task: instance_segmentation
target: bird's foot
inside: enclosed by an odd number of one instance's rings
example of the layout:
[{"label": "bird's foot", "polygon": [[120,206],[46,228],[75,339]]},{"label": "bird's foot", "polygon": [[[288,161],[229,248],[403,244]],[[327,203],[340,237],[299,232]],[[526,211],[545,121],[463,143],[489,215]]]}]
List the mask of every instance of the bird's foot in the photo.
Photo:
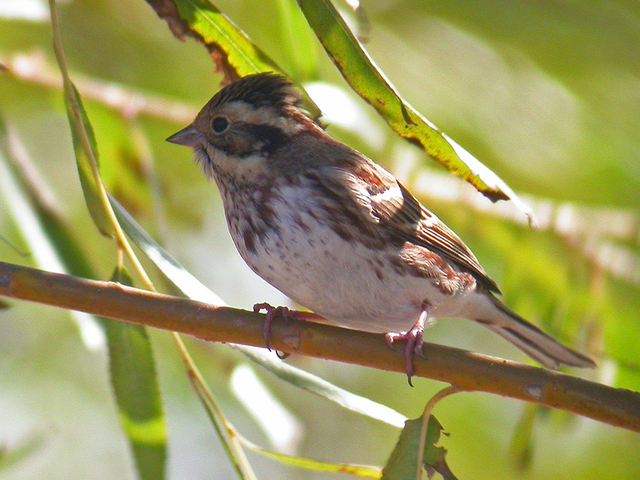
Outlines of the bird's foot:
[{"label": "bird's foot", "polygon": [[[279,316],[283,317],[286,320],[291,319],[309,321],[315,321],[322,320],[322,317],[310,312],[303,312],[292,310],[285,306],[281,306],[275,307],[267,303],[259,303],[254,305],[253,310],[256,314],[263,310],[266,310],[266,318],[263,327],[263,335],[267,348],[270,350],[271,325],[274,319]],[[278,356],[281,358],[285,358],[289,355],[278,352]]]},{"label": "bird's foot", "polygon": [[386,342],[393,349],[393,342],[406,340],[405,353],[405,368],[409,385],[413,387],[412,378],[415,372],[413,363],[414,355],[416,354],[424,358],[422,348],[424,343],[423,338],[423,334],[428,320],[426,308],[423,309],[418,320],[411,329],[405,332],[390,332],[385,335]]},{"label": "bird's foot", "polygon": [[276,317],[281,316],[286,319],[291,318],[293,313],[287,306],[282,306],[274,307],[268,303],[258,303],[253,306],[254,313],[259,313],[264,309],[266,312],[266,318],[263,327],[263,336],[267,348],[271,350],[270,346],[271,324]]}]

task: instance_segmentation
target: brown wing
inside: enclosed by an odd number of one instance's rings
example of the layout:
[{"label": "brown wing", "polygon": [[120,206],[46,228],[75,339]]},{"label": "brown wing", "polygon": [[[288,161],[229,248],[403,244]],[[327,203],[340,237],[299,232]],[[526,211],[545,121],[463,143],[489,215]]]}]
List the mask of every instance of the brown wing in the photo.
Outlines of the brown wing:
[{"label": "brown wing", "polygon": [[365,219],[386,227],[391,236],[430,250],[458,268],[473,275],[479,283],[489,290],[499,293],[498,286],[486,273],[473,254],[457,235],[434,215],[419,203],[417,199],[388,172],[363,156],[358,156],[357,161],[348,162],[344,167],[329,167],[322,176],[327,180],[338,183],[331,190],[340,190],[339,196],[343,204],[355,201],[356,205],[347,205],[351,209],[356,208]]},{"label": "brown wing", "polygon": [[433,214],[418,202],[408,191],[405,187],[398,183],[402,195],[391,200],[385,200],[381,202],[372,199],[373,207],[380,210],[389,211],[389,206],[384,204],[392,203],[396,213],[388,217],[382,216],[381,220],[396,229],[405,240],[416,245],[426,248],[438,254],[461,269],[470,273],[487,289],[499,293],[499,289],[497,285],[486,273],[474,255],[458,236]]}]

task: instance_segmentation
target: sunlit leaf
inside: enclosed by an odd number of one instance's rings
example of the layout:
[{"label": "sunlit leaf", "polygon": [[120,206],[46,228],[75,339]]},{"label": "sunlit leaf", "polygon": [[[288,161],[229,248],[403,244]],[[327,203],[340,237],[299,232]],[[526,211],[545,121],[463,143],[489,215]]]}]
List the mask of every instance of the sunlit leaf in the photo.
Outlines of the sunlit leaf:
[{"label": "sunlit leaf", "polygon": [[281,26],[283,47],[285,50],[289,59],[287,65],[294,78],[298,81],[308,80],[316,77],[318,65],[317,61],[316,48],[317,43],[313,33],[310,29],[295,0],[277,0],[276,4],[278,13],[278,18]]},{"label": "sunlit leaf", "polygon": [[291,366],[281,361],[274,361],[272,356],[261,350],[254,348],[242,347],[241,351],[255,362],[285,381],[323,397],[349,410],[400,428],[401,428],[407,418],[390,408],[344,390],[318,377]]},{"label": "sunlit leaf", "polygon": [[[101,198],[99,182],[102,182],[94,173],[92,162],[98,164],[98,151],[93,130],[77,90],[70,80],[65,88],[65,102],[71,130],[78,171],[85,198],[86,204],[97,228],[105,235],[110,237],[114,237],[114,230]],[[88,138],[88,143],[84,140]]]},{"label": "sunlit leaf", "polygon": [[[422,418],[407,421],[398,441],[383,471],[382,480],[415,480],[418,469],[417,463],[422,423]],[[446,452],[444,448],[436,446],[443,428],[434,416],[430,416],[428,423],[423,460],[423,465],[430,479],[436,471],[446,480],[456,480],[455,476],[451,473],[445,460]]]},{"label": "sunlit leaf", "polygon": [[403,100],[387,78],[377,67],[329,0],[300,0],[299,3],[310,25],[339,70],[355,91],[378,111],[378,112],[398,134],[423,148],[429,155],[455,174],[466,180],[493,201],[511,199],[532,220],[533,212],[521,202],[515,194],[501,179],[469,153],[442,132]]},{"label": "sunlit leaf", "polygon": [[147,233],[115,198],[109,197],[117,218],[123,229],[133,241],[170,281],[191,299],[209,303],[213,305],[224,305],[223,301],[206,287],[181,265]]},{"label": "sunlit leaf", "polygon": [[[20,220],[18,224],[29,244],[39,246],[33,249],[33,255],[40,266],[51,271],[64,271],[63,263],[73,274],[85,277],[91,277],[91,270],[82,252],[73,239],[70,226],[66,224],[57,208],[57,200],[38,172],[28,156],[14,129],[0,116],[0,155],[5,157],[10,171],[2,176],[7,180],[14,179],[5,186],[7,193],[12,192],[10,202],[15,216]],[[21,156],[17,154],[16,149],[26,153]],[[22,257],[30,254],[17,251]]]},{"label": "sunlit leaf", "polygon": [[139,216],[151,211],[151,191],[149,174],[151,170],[150,159],[151,154],[144,138],[140,133],[140,127],[137,121],[124,119],[115,112],[101,106],[92,103],[87,106],[95,136],[99,144],[99,157],[109,160],[100,163],[100,177],[107,190],[117,196],[124,205]]},{"label": "sunlit leaf", "polygon": [[[172,31],[179,39],[190,35],[205,46],[210,54],[218,70],[224,77],[224,84],[230,83],[244,76],[261,72],[271,72],[284,73],[278,65],[254,43],[249,39],[247,35],[234,24],[210,2],[206,0],[146,0],[159,16],[165,20]],[[303,90],[307,108],[313,116],[320,116],[320,111]]]},{"label": "sunlit leaf", "polygon": [[[112,383],[120,413],[121,424],[130,441],[140,476],[142,480],[163,479],[166,456],[166,428],[151,345],[146,329],[141,326],[114,321],[104,321],[104,326],[109,344],[109,363]],[[125,271],[117,270],[111,280],[126,285],[132,285],[131,279]]]},{"label": "sunlit leaf", "polygon": [[[254,361],[280,378],[297,386],[317,394],[350,410],[370,417],[397,427],[401,427],[405,419],[402,415],[387,407],[339,388],[320,378],[289,365],[259,350],[241,346],[235,346]],[[208,289],[183,267],[167,252],[155,242],[115,199],[111,198],[111,202],[117,217],[124,230],[136,244],[172,283],[190,298],[217,305],[224,305],[224,301]]]},{"label": "sunlit leaf", "polygon": [[[166,443],[164,419],[150,345],[144,328],[107,319],[82,314],[79,320],[81,330],[93,332],[100,327],[88,327],[85,322],[99,322],[106,333],[110,362],[111,379],[124,431],[128,438],[134,454],[140,478],[144,480],[161,479],[164,475]],[[81,248],[70,234],[70,227],[41,196],[41,190],[48,186],[31,183],[25,172],[26,166],[16,157],[11,155],[5,137],[6,131],[0,118],[0,153],[4,152],[13,160],[11,164],[16,172],[15,190],[10,201],[20,219],[19,225],[35,253],[36,260],[45,268],[55,271],[63,271],[88,278],[96,278]],[[13,179],[13,172],[8,170],[2,174],[4,183]],[[25,189],[30,202],[21,201],[22,195],[20,188]],[[117,279],[124,283],[127,277],[121,274]],[[3,186],[3,192],[9,193],[8,184]],[[32,221],[27,220],[30,215],[34,217]],[[73,312],[76,317],[81,314]],[[4,162],[0,167],[5,168]]]},{"label": "sunlit leaf", "polygon": [[181,38],[187,35],[191,36],[205,45],[212,57],[219,72],[223,74],[227,83],[234,81],[243,76],[264,71],[280,71],[276,64],[224,15],[212,4],[205,0],[146,0],[161,18],[165,19],[175,35]]},{"label": "sunlit leaf", "polygon": [[283,463],[298,467],[316,471],[346,473],[363,478],[370,478],[377,479],[381,478],[381,472],[379,468],[361,465],[347,464],[340,464],[328,462],[323,462],[274,452],[251,445],[248,445],[249,448],[263,455]]},{"label": "sunlit leaf", "polygon": [[[11,148],[8,136],[13,130],[5,127],[4,121],[0,117],[0,191],[5,197],[8,209],[31,252],[29,256],[37,265],[49,271],[61,273],[72,273],[87,276],[90,272],[80,250],[69,233],[70,229],[43,198],[47,186],[30,182],[30,177],[24,173],[25,168]],[[92,350],[104,346],[104,336],[94,317],[81,312],[70,312],[76,322],[86,346]]]},{"label": "sunlit leaf", "polygon": [[111,221],[111,213],[99,171],[98,151],[95,136],[90,122],[78,91],[70,78],[66,63],[65,53],[61,37],[57,8],[55,0],[50,0],[51,21],[53,32],[53,44],[56,57],[62,78],[65,103],[72,137],[77,166],[86,204],[98,230],[106,236],[114,238],[116,226]]},{"label": "sunlit leaf", "polygon": [[[132,447],[139,476],[142,480],[160,479],[164,477],[166,434],[158,387],[149,342],[144,329],[118,325],[112,321],[103,320],[103,325],[106,330],[111,362],[111,379],[121,415],[122,424]],[[78,169],[86,203],[97,228],[106,235],[114,238],[116,226],[112,218],[112,213],[100,175],[98,161],[98,149],[92,127],[79,94],[68,75],[55,2],[51,2],[51,13],[54,36],[54,47],[62,75],[66,107],[72,134]],[[125,280],[124,273],[119,271],[119,280]]]}]

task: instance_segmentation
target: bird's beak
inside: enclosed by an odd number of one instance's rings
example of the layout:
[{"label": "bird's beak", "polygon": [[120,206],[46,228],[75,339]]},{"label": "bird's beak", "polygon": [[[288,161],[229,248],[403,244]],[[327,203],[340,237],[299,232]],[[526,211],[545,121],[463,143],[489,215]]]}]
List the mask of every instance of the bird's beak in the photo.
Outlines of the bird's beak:
[{"label": "bird's beak", "polygon": [[167,138],[167,141],[176,144],[189,147],[194,148],[200,145],[204,142],[204,137],[201,132],[197,129],[191,124],[182,130]]}]

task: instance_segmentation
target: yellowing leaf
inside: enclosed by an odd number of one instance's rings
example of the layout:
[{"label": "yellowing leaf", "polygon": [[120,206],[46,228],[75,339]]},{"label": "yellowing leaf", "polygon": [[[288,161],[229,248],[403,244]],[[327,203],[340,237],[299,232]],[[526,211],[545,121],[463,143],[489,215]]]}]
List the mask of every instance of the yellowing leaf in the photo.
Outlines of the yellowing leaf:
[{"label": "yellowing leaf", "polygon": [[387,78],[378,68],[329,0],[300,0],[299,3],[310,25],[339,70],[354,90],[376,110],[399,135],[423,148],[428,155],[444,166],[451,172],[461,177],[493,201],[510,199],[528,216],[530,222],[534,222],[533,213],[498,176],[446,135],[403,100]]}]

